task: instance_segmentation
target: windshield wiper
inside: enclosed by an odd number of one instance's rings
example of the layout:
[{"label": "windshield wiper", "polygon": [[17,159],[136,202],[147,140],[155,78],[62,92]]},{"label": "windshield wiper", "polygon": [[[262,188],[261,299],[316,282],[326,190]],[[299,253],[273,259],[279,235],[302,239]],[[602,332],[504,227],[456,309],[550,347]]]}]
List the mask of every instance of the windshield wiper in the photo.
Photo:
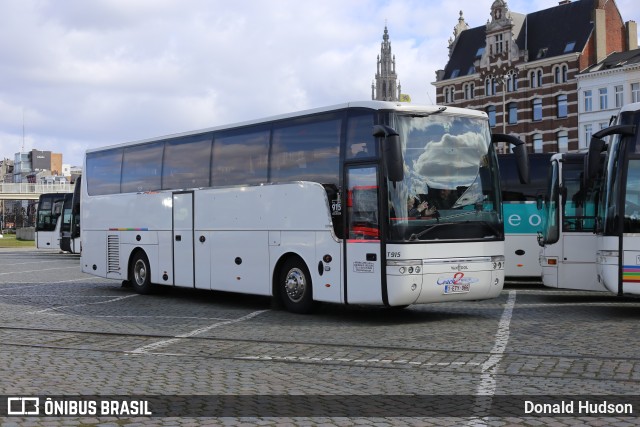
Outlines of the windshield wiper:
[{"label": "windshield wiper", "polygon": [[445,111],[446,111],[447,107],[445,106],[440,106],[437,111],[426,113],[415,113],[408,115],[411,117],[427,117],[432,115],[439,114]]},{"label": "windshield wiper", "polygon": [[466,221],[462,222],[445,222],[434,224],[426,229],[421,231],[417,234],[415,233],[410,236],[409,241],[414,241],[419,239],[426,234],[432,230],[440,226],[449,225],[456,225],[458,226],[466,224],[480,224],[490,229],[496,237],[500,235],[500,230],[496,226],[491,223],[487,221]]},{"label": "windshield wiper", "polygon": [[415,233],[410,236],[409,241],[413,241],[417,240],[424,235],[430,231],[440,226],[448,225],[452,225],[465,224],[461,222],[444,222],[440,223],[441,222],[434,224],[424,230],[423,230],[416,234]]}]

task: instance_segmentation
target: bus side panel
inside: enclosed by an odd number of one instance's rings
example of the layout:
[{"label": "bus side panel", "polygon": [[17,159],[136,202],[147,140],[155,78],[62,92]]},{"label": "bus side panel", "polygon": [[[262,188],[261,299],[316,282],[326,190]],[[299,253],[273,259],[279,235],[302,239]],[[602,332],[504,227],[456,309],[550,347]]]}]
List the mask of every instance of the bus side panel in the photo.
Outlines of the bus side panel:
[{"label": "bus side panel", "polygon": [[624,251],[623,260],[623,292],[637,295],[640,294],[640,240],[637,234],[624,234],[624,238],[623,247]]},{"label": "bus side panel", "polygon": [[315,232],[316,246],[316,256],[314,262],[310,267],[314,287],[313,288],[314,299],[318,301],[332,302],[339,303],[344,302],[344,290],[342,280],[343,277],[341,265],[343,260],[342,253],[342,243],[336,241],[331,232]]},{"label": "bus side panel", "polygon": [[268,238],[268,231],[216,231],[211,234],[211,289],[234,292],[264,295],[271,295],[269,269]]},{"label": "bus side panel", "polygon": [[107,235],[104,231],[96,230],[82,231],[83,247],[83,251],[81,255],[81,268],[82,272],[102,277],[107,277],[107,263],[104,255],[107,253]]},{"label": "bus side panel", "polygon": [[601,291],[606,291],[605,287],[598,283],[597,279],[596,258],[597,237],[594,233],[582,234],[574,233],[563,233],[561,247],[563,252],[559,260],[558,269],[559,273],[557,286],[561,288]]},{"label": "bus side panel", "polygon": [[504,202],[503,207],[505,222],[505,276],[510,277],[541,277],[542,271],[539,261],[540,248],[537,241],[537,232],[542,230],[542,213],[537,208],[535,202]]}]

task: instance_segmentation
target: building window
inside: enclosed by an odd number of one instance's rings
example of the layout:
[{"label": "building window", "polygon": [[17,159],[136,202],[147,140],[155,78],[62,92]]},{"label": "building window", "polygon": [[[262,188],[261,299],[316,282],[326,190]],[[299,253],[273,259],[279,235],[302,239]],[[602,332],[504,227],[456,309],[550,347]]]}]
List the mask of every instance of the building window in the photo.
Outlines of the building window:
[{"label": "building window", "polygon": [[542,100],[540,99],[535,99],[532,101],[533,119],[534,121],[538,121],[542,120]]},{"label": "building window", "polygon": [[536,75],[535,71],[531,71],[530,74],[529,78],[530,82],[530,88],[535,88],[536,86]]},{"label": "building window", "polygon": [[607,88],[600,88],[599,91],[599,102],[600,110],[604,110],[608,109],[608,103]]},{"label": "building window", "polygon": [[503,34],[497,34],[495,38],[495,48],[494,50],[496,54],[501,54],[503,51],[503,47],[502,43],[503,39]]},{"label": "building window", "polygon": [[557,133],[557,139],[558,151],[560,152],[564,152],[568,151],[568,132],[566,131],[561,131]]},{"label": "building window", "polygon": [[563,65],[562,68],[562,82],[567,82],[568,80],[568,67],[567,65]]},{"label": "building window", "polygon": [[623,85],[617,85],[614,87],[615,97],[615,106],[616,108],[620,108],[623,106],[624,102],[623,89]]},{"label": "building window", "polygon": [[485,94],[486,96],[490,96],[491,94],[491,84],[490,79],[486,79],[485,84]]},{"label": "building window", "polygon": [[513,92],[517,91],[518,88],[517,77],[516,73],[512,71],[506,76],[506,86],[507,92]]},{"label": "building window", "polygon": [[471,83],[469,84],[470,90],[470,99],[474,99],[475,97],[475,83]]},{"label": "building window", "polygon": [[567,99],[567,95],[559,95],[557,98],[557,117],[559,118],[563,118],[567,117],[568,113]]},{"label": "building window", "polygon": [[561,68],[558,66],[554,68],[554,82],[557,84],[561,83]]},{"label": "building window", "polygon": [[475,87],[474,83],[467,83],[463,85],[463,95],[465,100],[473,99],[474,97],[474,91]]},{"label": "building window", "polygon": [[498,83],[496,78],[492,78],[491,82],[492,88],[492,93],[494,96],[497,92],[497,87]]},{"label": "building window", "polygon": [[592,98],[592,91],[590,90],[586,90],[582,93],[584,93],[584,110],[585,112],[589,112],[593,111]]},{"label": "building window", "polygon": [[537,79],[537,87],[542,87],[543,83],[543,79],[542,81],[543,75],[542,70],[538,70],[536,75]]},{"label": "building window", "polygon": [[631,102],[633,103],[640,102],[640,83],[632,83],[631,86]]},{"label": "building window", "polygon": [[584,127],[585,147],[588,147],[590,143],[591,137],[593,133],[593,128],[592,124],[586,124]]},{"label": "building window", "polygon": [[509,111],[508,122],[510,124],[517,124],[518,118],[517,120],[517,115],[518,111],[517,108],[517,104],[516,102],[512,102],[508,104],[508,113]]},{"label": "building window", "polygon": [[488,114],[489,119],[489,123],[491,127],[495,127],[496,125],[496,110],[495,106],[490,106],[486,109],[486,113]]},{"label": "building window", "polygon": [[543,142],[542,135],[540,134],[534,134],[533,137],[533,148],[535,153],[542,153],[543,151]]}]

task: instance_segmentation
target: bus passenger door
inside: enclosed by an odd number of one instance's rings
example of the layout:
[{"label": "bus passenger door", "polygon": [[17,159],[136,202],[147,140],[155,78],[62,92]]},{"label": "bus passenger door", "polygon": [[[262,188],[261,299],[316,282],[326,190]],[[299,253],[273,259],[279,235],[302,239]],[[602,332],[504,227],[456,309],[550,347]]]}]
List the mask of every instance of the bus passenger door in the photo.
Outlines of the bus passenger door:
[{"label": "bus passenger door", "polygon": [[376,304],[383,304],[382,294],[381,247],[379,222],[380,218],[379,209],[377,175],[377,167],[369,165],[359,166],[354,165],[348,168],[346,173],[347,189],[346,197],[347,215],[347,229],[345,257],[345,265],[346,275],[345,292],[346,302],[353,304],[365,303]]},{"label": "bus passenger door", "polygon": [[180,192],[178,193],[173,193],[173,230],[172,234],[173,244],[173,259],[174,285],[184,287],[194,287],[194,251],[193,226],[194,222],[193,217],[193,192]]}]

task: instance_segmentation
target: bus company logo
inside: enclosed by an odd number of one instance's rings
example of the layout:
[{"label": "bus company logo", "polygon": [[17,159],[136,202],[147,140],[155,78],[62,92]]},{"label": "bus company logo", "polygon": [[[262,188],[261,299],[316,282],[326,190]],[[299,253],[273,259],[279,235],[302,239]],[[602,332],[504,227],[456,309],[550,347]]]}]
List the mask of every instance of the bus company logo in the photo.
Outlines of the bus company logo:
[{"label": "bus company logo", "polygon": [[458,264],[458,265],[450,267],[452,271],[457,271],[459,272],[464,270],[468,270],[470,268],[466,265]]},{"label": "bus company logo", "polygon": [[40,403],[38,397],[8,397],[7,402],[7,415],[40,415]]},{"label": "bus company logo", "polygon": [[448,285],[465,284],[469,284],[479,282],[479,279],[474,277],[465,276],[465,274],[461,272],[457,272],[452,277],[446,276],[445,277],[441,276],[437,279],[437,285]]}]

